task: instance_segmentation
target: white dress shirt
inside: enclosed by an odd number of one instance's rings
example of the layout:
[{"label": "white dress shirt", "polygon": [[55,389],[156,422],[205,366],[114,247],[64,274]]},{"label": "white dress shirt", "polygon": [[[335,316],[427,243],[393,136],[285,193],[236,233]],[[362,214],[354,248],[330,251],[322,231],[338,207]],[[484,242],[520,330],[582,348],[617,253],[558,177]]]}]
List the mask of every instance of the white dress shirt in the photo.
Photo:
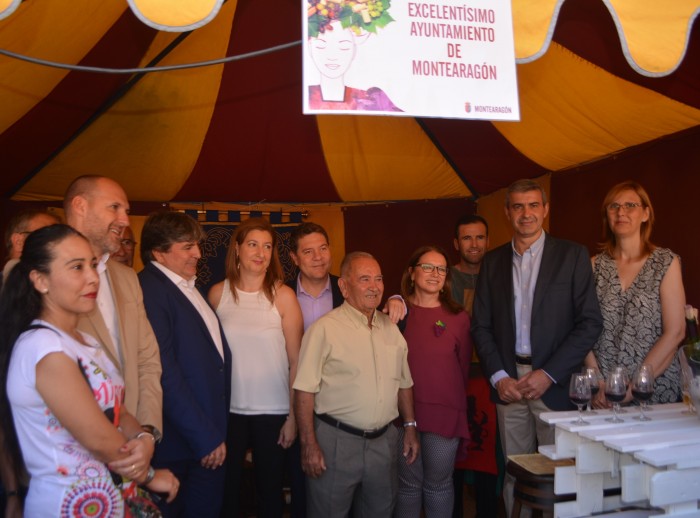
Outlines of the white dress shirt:
[{"label": "white dress shirt", "polygon": [[205,323],[221,357],[224,358],[223,343],[221,336],[218,318],[212,309],[195,286],[196,280],[196,276],[187,280],[156,261],[152,261],[152,264],[164,273],[180,290],[188,299],[201,316]]}]

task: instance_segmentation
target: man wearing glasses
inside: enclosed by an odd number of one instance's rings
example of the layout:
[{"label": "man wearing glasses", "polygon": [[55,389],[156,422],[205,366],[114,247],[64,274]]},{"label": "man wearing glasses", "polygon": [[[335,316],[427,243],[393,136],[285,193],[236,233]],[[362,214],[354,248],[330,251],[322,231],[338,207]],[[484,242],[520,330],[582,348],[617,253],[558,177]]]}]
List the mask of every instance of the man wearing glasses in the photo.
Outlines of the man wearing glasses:
[{"label": "man wearing glasses", "polygon": [[[537,446],[554,443],[554,430],[538,419],[539,414],[551,410],[569,409],[568,384],[571,374],[578,371],[587,352],[591,349],[602,329],[602,320],[594,287],[588,250],[582,245],[554,238],[544,232],[542,226],[549,209],[544,190],[533,180],[519,180],[509,187],[506,195],[505,212],[513,230],[512,241],[486,254],[480,270],[473,310],[472,333],[484,374],[491,382],[491,399],[496,403],[501,440],[505,456],[537,452]],[[510,516],[513,500],[513,477],[506,475],[503,493],[507,511]]]},{"label": "man wearing glasses", "polygon": [[110,259],[123,264],[129,267],[133,267],[134,254],[136,242],[134,239],[134,235],[131,227],[126,227],[123,232],[121,242],[121,246],[119,250],[111,255]]}]

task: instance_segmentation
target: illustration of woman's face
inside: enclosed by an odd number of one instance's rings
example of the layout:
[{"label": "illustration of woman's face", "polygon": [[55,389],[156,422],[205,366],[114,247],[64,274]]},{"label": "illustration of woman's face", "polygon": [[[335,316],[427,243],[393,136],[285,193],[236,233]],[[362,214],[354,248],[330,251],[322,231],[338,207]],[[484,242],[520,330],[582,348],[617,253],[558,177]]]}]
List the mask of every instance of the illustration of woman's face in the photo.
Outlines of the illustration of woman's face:
[{"label": "illustration of woman's face", "polygon": [[343,29],[339,22],[333,22],[331,26],[332,30],[328,29],[324,32],[319,34],[317,38],[310,38],[309,45],[312,59],[322,75],[333,79],[342,77],[349,68],[354,58],[356,46],[355,42],[354,35],[350,29]]}]

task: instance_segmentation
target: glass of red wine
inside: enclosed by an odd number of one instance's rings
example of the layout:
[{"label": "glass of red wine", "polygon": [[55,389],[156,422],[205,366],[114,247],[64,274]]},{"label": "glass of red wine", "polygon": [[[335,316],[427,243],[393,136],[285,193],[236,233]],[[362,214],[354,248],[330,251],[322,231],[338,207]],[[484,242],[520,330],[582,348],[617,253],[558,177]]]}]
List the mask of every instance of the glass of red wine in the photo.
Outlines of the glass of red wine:
[{"label": "glass of red wine", "polygon": [[591,398],[591,387],[589,382],[585,375],[581,374],[573,374],[570,379],[569,396],[570,400],[578,407],[578,419],[572,422],[572,424],[583,425],[588,425],[589,423],[583,419],[582,412],[582,407],[590,402]]},{"label": "glass of red wine", "polygon": [[[591,392],[591,401],[595,398],[598,393],[600,389],[600,383],[603,379],[602,375],[596,368],[588,367],[584,367],[582,370],[582,374],[585,376],[589,383]],[[596,411],[592,410],[592,406],[589,402],[589,415],[596,415]]]},{"label": "glass of red wine", "polygon": [[649,399],[653,396],[654,390],[654,375],[652,366],[647,364],[642,365],[636,370],[632,380],[632,394],[635,400],[639,401],[640,407],[640,415],[634,418],[643,421],[647,421],[652,420],[644,413],[646,412]]},{"label": "glass of red wine", "polygon": [[605,383],[605,391],[606,399],[613,403],[613,416],[605,420],[616,424],[625,421],[618,416],[620,404],[625,398],[627,391],[627,383],[626,374],[622,371],[618,370],[614,370],[609,373]]},{"label": "glass of red wine", "polygon": [[[626,388],[629,388],[630,384],[630,378],[627,368],[622,365],[617,365],[613,367],[613,372],[618,372],[622,374]],[[627,410],[618,406],[618,414],[623,414],[627,413]]]}]

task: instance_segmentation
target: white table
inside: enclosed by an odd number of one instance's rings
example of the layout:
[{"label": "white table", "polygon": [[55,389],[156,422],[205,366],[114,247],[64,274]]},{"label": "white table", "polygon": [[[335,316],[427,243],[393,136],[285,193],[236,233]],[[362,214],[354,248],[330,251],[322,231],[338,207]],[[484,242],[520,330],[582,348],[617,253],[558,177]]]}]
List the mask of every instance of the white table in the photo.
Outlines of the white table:
[{"label": "white table", "polygon": [[[575,458],[575,466],[555,468],[555,494],[577,494],[577,500],[555,504],[554,515],[560,518],[579,517],[636,504],[649,504],[662,510],[664,515],[700,518],[698,503],[700,499],[700,416],[684,414],[685,405],[679,404],[654,405],[648,414],[652,420],[643,422],[633,418],[640,414],[637,407],[628,407],[626,414],[619,414],[624,423],[611,423],[605,420],[613,411],[596,410],[596,416],[584,411],[584,418],[589,425],[577,425],[572,423],[578,416],[577,411],[544,413],[540,417],[546,422],[555,426],[555,445],[541,446],[539,452],[552,459]],[[604,496],[605,490],[620,488],[620,495]]]}]

